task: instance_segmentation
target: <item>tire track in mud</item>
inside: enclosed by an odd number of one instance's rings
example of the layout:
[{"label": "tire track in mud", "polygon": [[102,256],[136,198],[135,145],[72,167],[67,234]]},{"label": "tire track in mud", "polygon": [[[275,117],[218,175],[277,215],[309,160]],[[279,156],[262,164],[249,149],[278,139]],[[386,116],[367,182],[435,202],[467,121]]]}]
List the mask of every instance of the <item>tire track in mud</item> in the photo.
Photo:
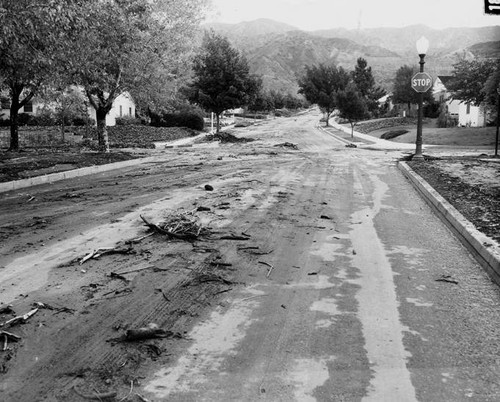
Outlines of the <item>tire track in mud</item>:
[{"label": "tire track in mud", "polygon": [[[155,321],[161,326],[174,330],[189,327],[200,311],[206,308],[211,298],[221,287],[217,284],[205,284],[201,286],[185,286],[197,275],[214,269],[208,263],[216,256],[213,252],[207,255],[194,254],[183,251],[181,256],[167,262],[162,261],[159,255],[149,259],[151,263],[172,269],[172,274],[163,275],[154,275],[154,285],[160,287],[171,302],[164,300],[164,296],[151,291],[152,274],[142,281],[135,279],[130,286],[135,289],[129,294],[111,300],[107,299],[93,305],[87,305],[78,299],[74,304],[83,303],[80,312],[73,317],[65,319],[64,326],[51,322],[38,338],[46,337],[39,345],[19,349],[17,358],[32,368],[23,372],[12,368],[12,377],[22,378],[22,383],[32,380],[33,387],[22,387],[21,382],[10,381],[4,388],[6,401],[11,396],[16,400],[28,400],[44,396],[44,390],[55,389],[47,394],[47,398],[70,398],[69,386],[75,382],[75,373],[85,375],[92,384],[97,385],[106,377],[105,373],[129,376],[137,370],[137,362],[145,357],[135,351],[130,352],[131,347],[122,348],[121,345],[110,348],[104,341],[117,333],[110,332],[113,327],[122,326],[126,323],[128,327],[139,326]],[[243,219],[253,219],[254,209],[267,208],[270,194],[276,183],[270,183],[264,191],[256,197],[256,202],[247,207],[243,198],[240,207],[236,201],[234,208],[238,213],[242,210],[250,215]],[[108,257],[86,269],[98,271],[104,275],[114,269],[115,258]],[[215,246],[222,254],[235,255],[233,242],[216,241]],[[227,172],[221,179],[233,179],[235,175],[245,180],[247,172],[238,172]],[[239,182],[235,181],[228,189],[228,193],[239,188]],[[30,362],[29,355],[33,353],[39,354],[36,363]],[[214,194],[213,201],[219,201],[224,198],[224,194]],[[136,265],[133,261],[121,266],[121,270]],[[55,336],[57,344],[51,347],[49,337],[53,341]],[[230,209],[225,224],[232,219]],[[47,348],[44,353],[37,353],[38,348]],[[255,191],[259,194],[259,189],[251,188],[245,191]],[[104,286],[100,293],[109,290],[108,286]],[[208,175],[201,174],[199,183]],[[176,254],[175,250],[169,250],[169,255]],[[149,286],[149,294],[145,291],[144,286]],[[252,181],[252,188],[258,182]],[[264,184],[265,178],[259,177]],[[131,352],[132,358],[126,359]],[[153,254],[161,254],[153,250]]]}]

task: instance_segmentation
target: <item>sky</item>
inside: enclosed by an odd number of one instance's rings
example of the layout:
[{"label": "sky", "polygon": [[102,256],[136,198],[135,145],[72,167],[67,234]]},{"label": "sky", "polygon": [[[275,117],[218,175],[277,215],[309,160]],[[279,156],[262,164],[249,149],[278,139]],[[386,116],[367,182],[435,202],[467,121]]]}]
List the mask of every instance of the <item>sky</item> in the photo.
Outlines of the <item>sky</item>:
[{"label": "sky", "polygon": [[207,22],[235,23],[263,18],[267,18],[286,23],[307,31],[342,27],[350,29],[382,27],[401,27],[417,24],[423,24],[436,29],[452,27],[473,27],[493,25],[500,25],[500,15],[485,15],[484,10],[484,0],[212,0],[212,6]]}]

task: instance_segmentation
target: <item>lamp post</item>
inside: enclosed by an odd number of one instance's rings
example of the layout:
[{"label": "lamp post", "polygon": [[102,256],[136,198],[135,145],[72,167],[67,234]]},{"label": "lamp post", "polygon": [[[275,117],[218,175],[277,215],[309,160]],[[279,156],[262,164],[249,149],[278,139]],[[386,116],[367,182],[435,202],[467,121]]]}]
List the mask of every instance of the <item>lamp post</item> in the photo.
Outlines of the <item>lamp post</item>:
[{"label": "lamp post", "polygon": [[[416,144],[416,150],[413,158],[419,159],[423,159],[422,148],[422,127],[423,105],[423,100],[424,92],[419,92],[418,111],[417,127]],[[422,36],[416,43],[417,50],[420,58],[419,65],[420,63],[420,73],[424,73],[424,66],[425,62],[424,59],[427,52],[429,46],[429,42],[426,38]]]},{"label": "lamp post", "polygon": [[499,137],[500,117],[500,85],[497,89],[497,115],[496,130],[495,149],[494,157],[497,158],[499,157],[498,153]]}]

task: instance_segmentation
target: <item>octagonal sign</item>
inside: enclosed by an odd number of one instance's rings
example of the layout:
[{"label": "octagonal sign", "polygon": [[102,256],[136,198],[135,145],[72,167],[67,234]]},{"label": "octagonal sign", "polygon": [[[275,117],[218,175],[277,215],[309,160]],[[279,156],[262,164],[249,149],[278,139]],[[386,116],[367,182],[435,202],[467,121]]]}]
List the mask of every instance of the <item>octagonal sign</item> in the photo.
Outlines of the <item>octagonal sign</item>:
[{"label": "octagonal sign", "polygon": [[426,92],[432,87],[433,83],[432,77],[427,73],[423,72],[419,72],[414,75],[411,80],[411,87],[417,92],[422,93]]}]

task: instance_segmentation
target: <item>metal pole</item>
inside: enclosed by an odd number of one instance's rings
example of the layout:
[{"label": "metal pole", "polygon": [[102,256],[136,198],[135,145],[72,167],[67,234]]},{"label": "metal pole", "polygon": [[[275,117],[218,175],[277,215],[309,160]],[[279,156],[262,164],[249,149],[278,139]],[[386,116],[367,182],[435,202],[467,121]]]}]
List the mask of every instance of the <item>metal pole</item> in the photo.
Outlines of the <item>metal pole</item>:
[{"label": "metal pole", "polygon": [[[422,148],[422,128],[423,106],[423,93],[419,93],[418,112],[417,126],[416,145],[416,149],[412,159],[423,159]],[[425,54],[419,54],[420,60],[420,73],[424,72],[424,68],[425,60],[424,62]]]},{"label": "metal pole", "polygon": [[499,135],[500,117],[500,89],[498,89],[497,104],[497,114],[496,131],[495,150],[495,157],[498,158]]}]

